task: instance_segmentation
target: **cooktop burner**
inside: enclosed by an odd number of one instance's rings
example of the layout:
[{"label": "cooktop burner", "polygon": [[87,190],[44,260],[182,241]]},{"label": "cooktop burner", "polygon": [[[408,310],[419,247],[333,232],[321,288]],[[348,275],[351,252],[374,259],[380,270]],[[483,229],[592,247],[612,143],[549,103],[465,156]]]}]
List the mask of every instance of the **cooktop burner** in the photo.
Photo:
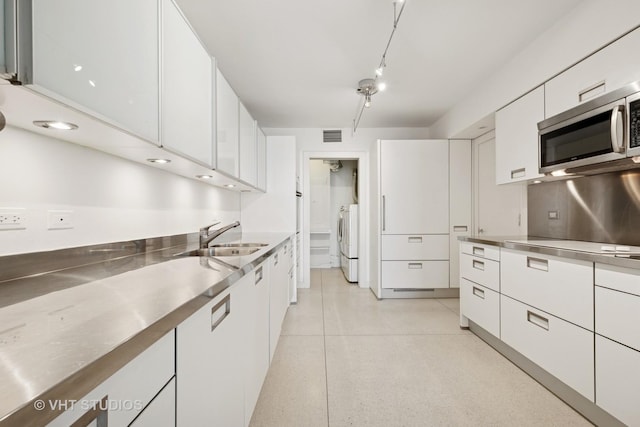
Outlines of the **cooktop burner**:
[{"label": "cooktop burner", "polygon": [[590,242],[566,240],[557,240],[539,239],[531,238],[533,239],[515,240],[506,240],[509,242],[545,247],[583,252],[606,255],[624,256],[636,259],[640,258],[640,246],[635,246],[621,245],[606,243]]}]

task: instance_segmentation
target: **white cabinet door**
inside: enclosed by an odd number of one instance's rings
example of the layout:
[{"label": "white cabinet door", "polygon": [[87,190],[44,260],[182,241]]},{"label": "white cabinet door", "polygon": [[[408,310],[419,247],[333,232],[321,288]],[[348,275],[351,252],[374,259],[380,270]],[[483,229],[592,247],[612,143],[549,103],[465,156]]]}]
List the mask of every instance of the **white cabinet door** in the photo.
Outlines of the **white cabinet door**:
[{"label": "white cabinet door", "polygon": [[575,390],[590,400],[594,401],[594,333],[505,296],[501,295],[500,305],[501,337],[504,342]]},{"label": "white cabinet door", "polygon": [[240,427],[244,425],[243,371],[242,360],[242,340],[246,339],[242,329],[244,323],[242,301],[236,300],[236,289],[249,286],[251,281],[245,276],[229,291],[224,292],[200,309],[176,328],[177,426],[213,425],[236,426]]},{"label": "white cabinet door", "polygon": [[[245,326],[243,330],[243,338],[245,342],[243,349],[244,355],[244,385],[245,425],[249,425],[251,417],[259,396],[261,388],[267,373],[270,361],[270,342],[269,333],[270,321],[269,306],[270,258],[256,268],[253,273],[248,275],[250,282],[248,297],[248,303],[242,317],[245,321]],[[242,357],[242,354],[236,356]]]},{"label": "white cabinet door", "polygon": [[93,425],[89,422],[97,421],[99,425],[108,419],[108,424],[116,426],[125,426],[130,424],[134,419],[153,399],[173,377],[175,372],[175,333],[171,330],[121,369],[81,399],[73,408],[66,411],[49,423],[48,427],[68,427],[81,419],[85,421],[82,425]]},{"label": "white cabinet door", "polygon": [[285,252],[283,247],[271,258],[272,262],[269,285],[270,289],[270,311],[270,326],[269,330],[270,336],[270,362],[275,352],[280,335],[283,321],[289,304],[289,277],[288,258],[289,254]]},{"label": "white cabinet door", "polygon": [[450,287],[455,288],[460,287],[459,262],[459,236],[467,236],[471,234],[471,221],[472,213],[471,194],[472,190],[471,167],[471,140],[449,140],[449,185],[450,189],[449,222],[449,231]]},{"label": "white cabinet door", "polygon": [[596,389],[596,404],[627,425],[632,426],[640,426],[640,409],[638,403],[638,398],[640,394],[640,352],[634,350],[602,337],[596,334],[595,341],[596,363],[595,371]]},{"label": "white cabinet door", "polygon": [[461,314],[471,320],[496,337],[500,338],[500,294],[490,289],[462,278],[461,280],[460,293],[460,306]]},{"label": "white cabinet door", "polygon": [[159,13],[157,0],[142,0],[138,1],[120,0],[101,1],[97,0],[33,0],[33,21],[33,57],[32,78],[19,76],[23,83],[33,84],[32,88],[42,93],[106,121],[150,141],[159,142],[159,51],[158,47]]},{"label": "white cabinet door", "polygon": [[[172,0],[162,0],[162,127],[161,142],[163,146],[209,167],[213,166],[213,67],[211,58],[196,36],[178,8]],[[188,78],[184,73],[188,69]]]},{"label": "white cabinet door", "polygon": [[546,83],[545,103],[546,117],[551,117],[603,93],[609,92],[634,81],[640,80],[640,57],[636,54],[638,45],[640,45],[640,29],[639,28],[570,68]]},{"label": "white cabinet door", "polygon": [[449,288],[449,261],[381,261],[381,268],[382,287],[386,289],[424,289]]},{"label": "white cabinet door", "polygon": [[449,145],[448,140],[382,140],[380,144],[382,215],[382,234],[448,234],[449,230]]},{"label": "white cabinet door", "polygon": [[234,177],[239,177],[239,101],[237,95],[219,70],[216,69],[216,131],[217,169]]},{"label": "white cabinet door", "polygon": [[138,416],[129,427],[167,427],[176,426],[176,420],[175,416],[176,412],[175,402],[176,396],[176,382],[174,377]]},{"label": "white cabinet door", "polygon": [[544,87],[540,86],[497,112],[495,116],[496,126],[496,184],[502,184],[529,180],[542,176],[538,171],[539,167],[538,148],[538,134],[537,123],[544,119],[544,102],[545,96]]},{"label": "white cabinet door", "polygon": [[267,154],[266,137],[261,128],[257,128],[257,188],[261,190],[266,191],[267,185]]},{"label": "white cabinet door", "polygon": [[594,292],[593,279],[594,271],[592,262],[555,257],[527,252],[514,251],[502,248],[501,252],[500,275],[500,287],[501,293],[559,317],[589,330],[593,330],[594,320],[593,306],[594,302]]},{"label": "white cabinet door", "polygon": [[239,132],[240,168],[240,179],[254,186],[257,186],[257,147],[256,122],[242,103],[239,103]]}]

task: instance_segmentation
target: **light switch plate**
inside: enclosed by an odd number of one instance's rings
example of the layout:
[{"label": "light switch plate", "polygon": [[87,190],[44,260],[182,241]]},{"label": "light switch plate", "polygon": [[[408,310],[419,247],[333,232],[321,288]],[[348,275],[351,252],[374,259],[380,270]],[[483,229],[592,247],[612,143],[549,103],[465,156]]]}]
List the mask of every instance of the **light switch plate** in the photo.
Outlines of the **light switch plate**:
[{"label": "light switch plate", "polygon": [[47,213],[47,227],[49,230],[62,229],[74,229],[73,216],[73,211],[67,210],[48,210]]}]

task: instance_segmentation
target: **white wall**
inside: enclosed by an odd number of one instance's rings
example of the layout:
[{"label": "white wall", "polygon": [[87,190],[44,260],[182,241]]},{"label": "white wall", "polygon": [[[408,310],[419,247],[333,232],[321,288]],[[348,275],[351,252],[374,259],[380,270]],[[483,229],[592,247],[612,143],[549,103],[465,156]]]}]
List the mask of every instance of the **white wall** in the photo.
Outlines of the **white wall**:
[{"label": "white wall", "polygon": [[524,94],[634,28],[640,25],[640,0],[621,0],[613,2],[598,0],[585,0],[569,13],[559,20],[505,65],[488,80],[479,84],[476,90],[470,93],[433,125],[430,129],[433,138],[441,137],[446,138],[455,136],[460,132]]},{"label": "white wall", "polygon": [[241,221],[243,232],[286,232],[295,233],[296,229],[295,164],[296,164],[295,149],[296,142],[295,138],[288,136],[283,137],[269,136],[267,140],[267,193],[243,193],[241,201],[242,210]]},{"label": "white wall", "polygon": [[[0,133],[0,206],[26,208],[26,230],[0,230],[0,255],[23,253],[142,238],[197,232],[199,228],[215,219],[231,222],[240,218],[240,194],[204,184],[74,144],[47,137],[9,126]],[[47,210],[72,210],[75,228],[66,230],[47,230]]]}]

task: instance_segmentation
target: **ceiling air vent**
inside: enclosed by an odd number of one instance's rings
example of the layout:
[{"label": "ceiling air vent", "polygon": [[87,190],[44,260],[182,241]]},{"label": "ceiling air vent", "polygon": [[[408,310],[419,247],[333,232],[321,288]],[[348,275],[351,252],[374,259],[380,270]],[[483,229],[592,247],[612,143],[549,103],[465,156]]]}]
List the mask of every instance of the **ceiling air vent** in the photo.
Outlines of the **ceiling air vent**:
[{"label": "ceiling air vent", "polygon": [[340,130],[323,130],[323,142],[325,143],[329,143],[342,142],[342,131]]}]

